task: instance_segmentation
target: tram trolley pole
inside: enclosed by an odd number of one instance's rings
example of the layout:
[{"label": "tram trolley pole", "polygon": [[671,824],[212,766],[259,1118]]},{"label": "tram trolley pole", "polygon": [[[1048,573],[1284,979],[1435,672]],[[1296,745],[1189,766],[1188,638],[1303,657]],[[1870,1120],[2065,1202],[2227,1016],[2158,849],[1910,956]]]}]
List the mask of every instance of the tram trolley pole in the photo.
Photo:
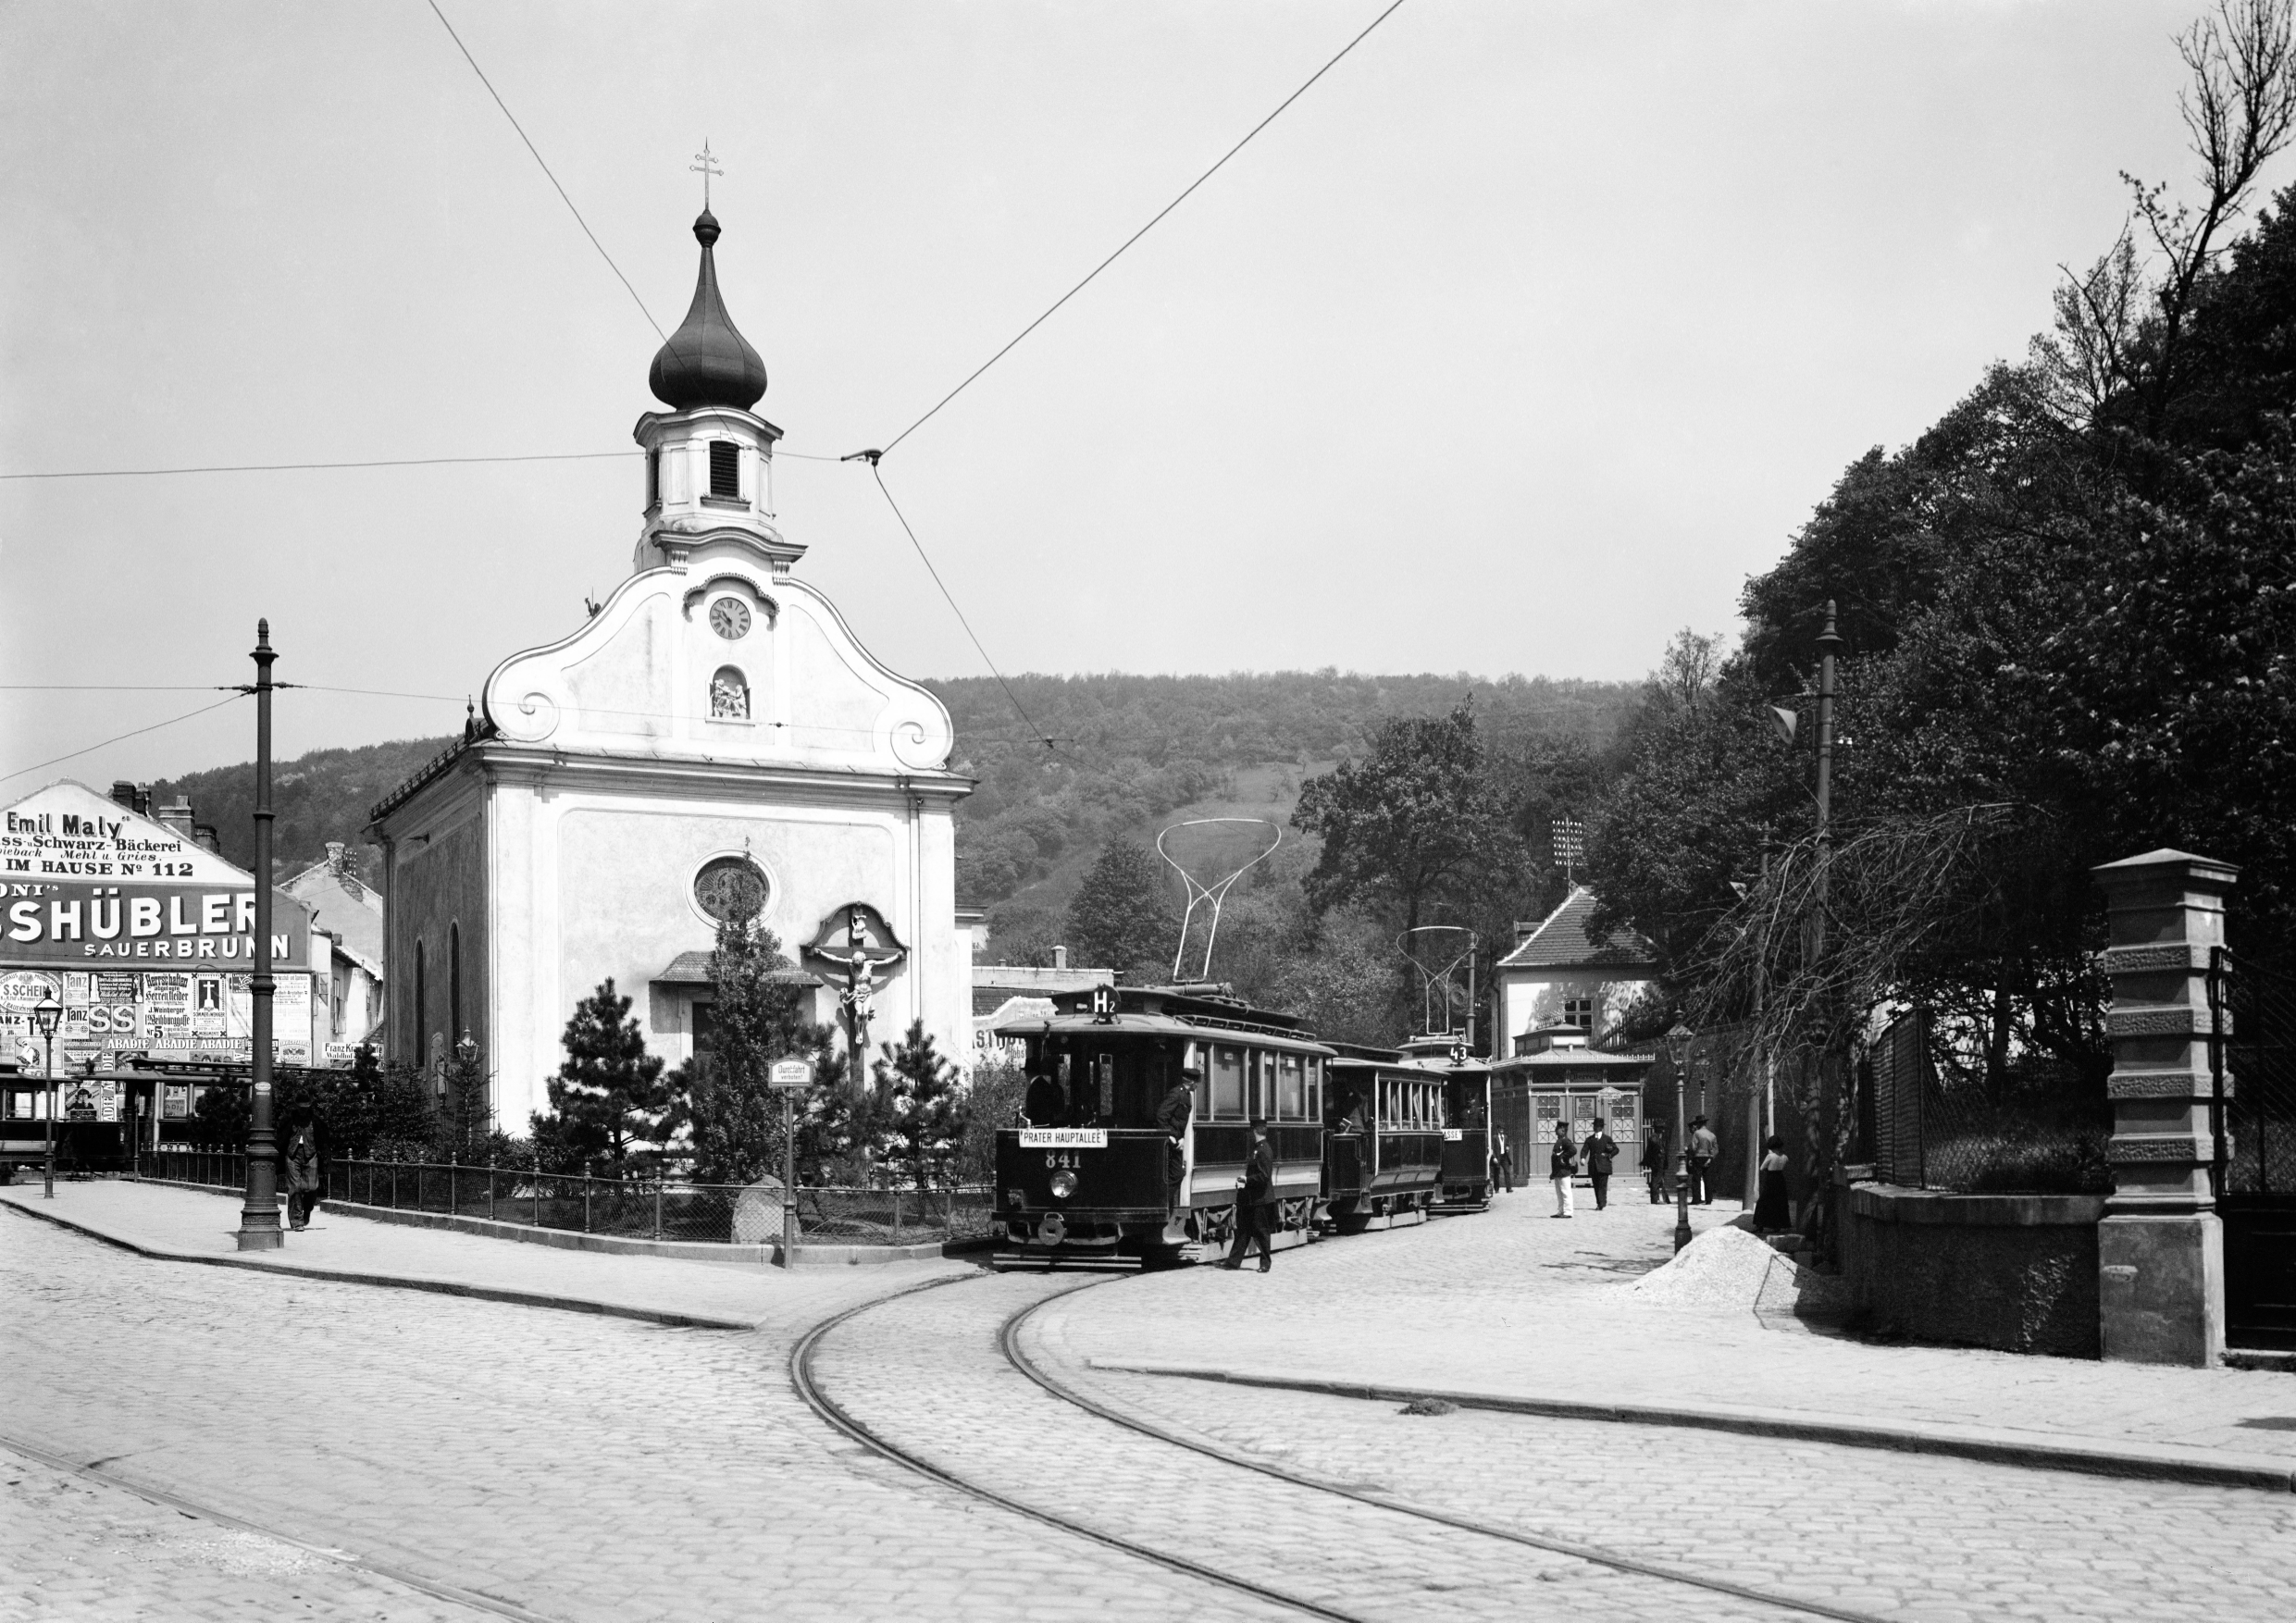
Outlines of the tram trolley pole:
[{"label": "tram trolley pole", "polygon": [[784,1147],[782,1267],[794,1267],[799,1237],[794,1176],[794,1096],[808,1090],[813,1083],[813,1065],[802,1059],[775,1061],[769,1071],[769,1085],[782,1096],[783,1107]]}]

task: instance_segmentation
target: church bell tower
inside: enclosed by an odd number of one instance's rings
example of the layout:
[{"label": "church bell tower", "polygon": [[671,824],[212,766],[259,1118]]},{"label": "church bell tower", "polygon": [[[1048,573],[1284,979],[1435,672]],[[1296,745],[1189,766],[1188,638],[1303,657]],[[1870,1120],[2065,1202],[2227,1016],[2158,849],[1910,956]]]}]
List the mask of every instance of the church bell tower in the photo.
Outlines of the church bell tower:
[{"label": "church bell tower", "polygon": [[682,568],[696,549],[726,540],[763,557],[776,574],[785,574],[806,549],[785,539],[774,524],[772,451],[783,431],[752,410],[767,388],[767,373],[758,353],[733,325],[717,285],[713,251],[722,228],[706,207],[692,227],[701,250],[697,284],[686,318],[654,356],[649,374],[649,388],[671,410],[641,415],[633,435],[647,454],[644,525],[633,561],[635,572],[668,565]]}]

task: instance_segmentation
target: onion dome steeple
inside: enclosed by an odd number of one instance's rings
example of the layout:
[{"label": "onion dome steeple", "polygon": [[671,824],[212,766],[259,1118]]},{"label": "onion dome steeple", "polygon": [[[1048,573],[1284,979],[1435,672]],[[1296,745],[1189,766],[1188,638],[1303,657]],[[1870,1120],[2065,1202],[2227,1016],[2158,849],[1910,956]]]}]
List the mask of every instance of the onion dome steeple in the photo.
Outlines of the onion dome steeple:
[{"label": "onion dome steeple", "polygon": [[714,247],[721,227],[706,206],[692,228],[701,247],[699,276],[692,303],[683,323],[656,353],[650,369],[649,387],[661,401],[677,412],[713,405],[749,411],[767,390],[767,375],[761,357],[733,326],[717,286],[714,262]]}]

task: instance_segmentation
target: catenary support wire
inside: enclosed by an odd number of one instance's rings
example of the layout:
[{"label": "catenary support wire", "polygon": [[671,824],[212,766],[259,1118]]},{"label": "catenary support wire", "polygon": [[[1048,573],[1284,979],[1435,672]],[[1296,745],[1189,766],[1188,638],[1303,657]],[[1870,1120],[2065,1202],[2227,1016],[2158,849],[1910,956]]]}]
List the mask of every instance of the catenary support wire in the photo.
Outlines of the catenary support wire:
[{"label": "catenary support wire", "polygon": [[877,455],[890,452],[1018,345],[1196,192],[1401,6],[1406,0],[1394,0],[1375,18],[1175,197],[1036,318],[923,415],[886,444]]}]

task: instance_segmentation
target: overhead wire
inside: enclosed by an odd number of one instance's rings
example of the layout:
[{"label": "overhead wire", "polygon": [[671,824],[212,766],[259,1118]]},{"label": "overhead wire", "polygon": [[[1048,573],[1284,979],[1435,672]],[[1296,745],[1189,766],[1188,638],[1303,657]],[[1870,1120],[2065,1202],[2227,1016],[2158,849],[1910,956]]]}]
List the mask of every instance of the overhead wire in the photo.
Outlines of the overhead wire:
[{"label": "overhead wire", "polygon": [[880,450],[879,455],[890,452],[1018,345],[1196,192],[1401,6],[1406,0],[1395,0],[1167,204],[984,363]]},{"label": "overhead wire", "polygon": [[464,57],[560,196],[595,250],[628,292],[647,322],[665,343],[669,341],[639,294],[587,223],[568,193],[445,15],[436,0],[427,2]]},{"label": "overhead wire", "polygon": [[118,735],[47,760],[0,774],[1,782],[68,761],[121,741],[181,723],[230,704],[245,696],[244,691],[235,688],[223,699],[177,716]]}]

